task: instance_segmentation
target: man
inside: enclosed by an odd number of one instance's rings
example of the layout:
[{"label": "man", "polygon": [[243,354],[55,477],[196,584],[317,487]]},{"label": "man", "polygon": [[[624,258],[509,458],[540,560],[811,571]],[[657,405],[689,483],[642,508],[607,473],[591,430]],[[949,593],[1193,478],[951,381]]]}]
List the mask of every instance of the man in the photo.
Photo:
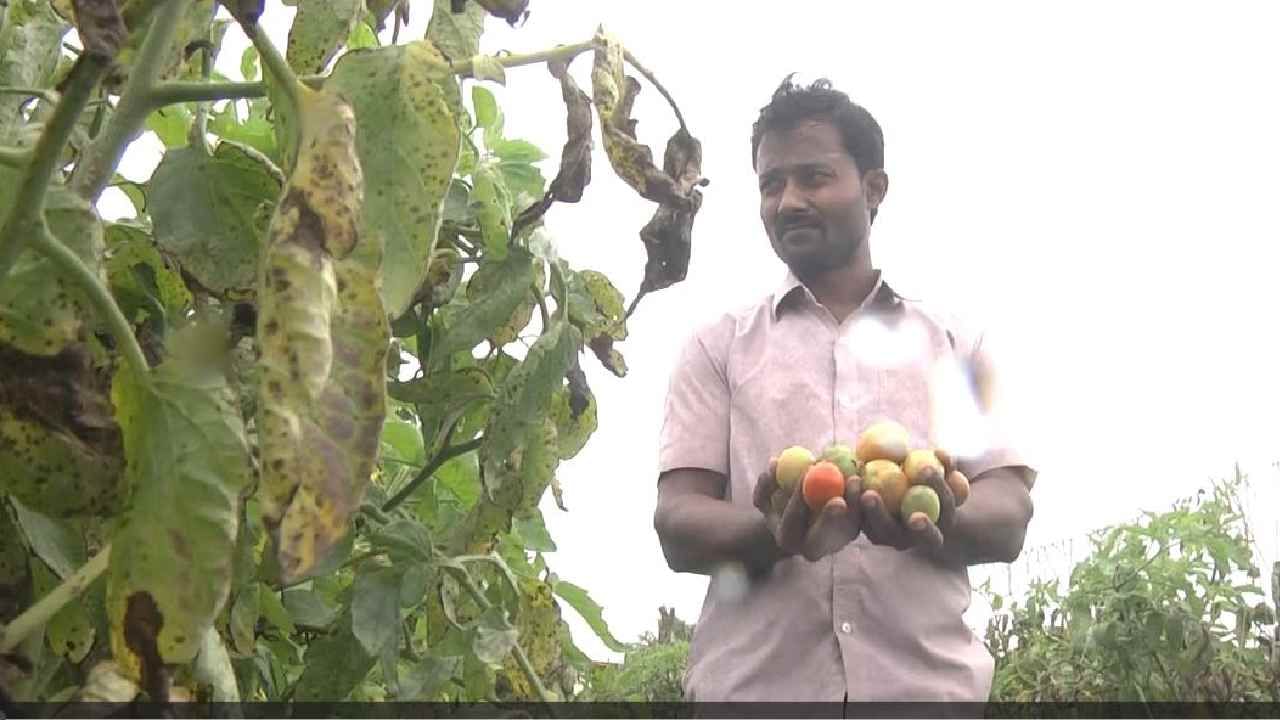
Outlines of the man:
[{"label": "man", "polygon": [[[961,618],[971,599],[968,565],[1016,559],[1033,510],[1029,494],[1036,474],[1002,438],[992,403],[993,366],[979,337],[894,293],[871,263],[869,229],[888,188],[881,130],[871,115],[823,80],[802,88],[787,78],[761,112],[752,132],[753,159],[759,182],[761,221],[774,250],[788,269],[783,286],[760,302],[699,329],[686,344],[671,379],[660,443],[659,494],[653,522],[669,565],[674,571],[710,574],[711,582],[691,646],[684,690],[691,701],[986,701],[990,691],[994,661]],[[912,448],[946,448],[971,482],[971,494],[959,509],[945,483],[934,483],[943,507],[936,524],[920,513],[903,522],[889,515],[879,495],[848,477],[844,494],[813,514],[797,494],[775,509],[773,464],[781,450],[797,444],[818,452],[835,441],[852,445],[863,428],[889,418],[908,429]]]}]

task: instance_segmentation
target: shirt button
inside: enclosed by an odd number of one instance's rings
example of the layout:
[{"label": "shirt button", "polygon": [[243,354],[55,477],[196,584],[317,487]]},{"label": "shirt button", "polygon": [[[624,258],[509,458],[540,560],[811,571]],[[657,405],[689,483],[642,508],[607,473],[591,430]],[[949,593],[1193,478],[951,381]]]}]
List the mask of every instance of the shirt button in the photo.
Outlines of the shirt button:
[{"label": "shirt button", "polygon": [[852,629],[852,625],[848,622],[844,622],[840,627],[841,631],[847,634],[851,633]]}]

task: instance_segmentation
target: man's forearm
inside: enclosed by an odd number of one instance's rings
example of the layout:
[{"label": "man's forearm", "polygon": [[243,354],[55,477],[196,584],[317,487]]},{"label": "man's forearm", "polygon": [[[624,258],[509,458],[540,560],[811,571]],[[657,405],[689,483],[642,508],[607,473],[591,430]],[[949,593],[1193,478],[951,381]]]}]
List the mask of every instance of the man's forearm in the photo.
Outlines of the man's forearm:
[{"label": "man's forearm", "polygon": [[1011,468],[997,468],[973,480],[970,497],[956,512],[954,525],[947,534],[943,545],[936,553],[938,559],[949,564],[971,565],[995,562],[1012,562],[1020,553],[1033,510],[1029,492],[1018,471]]},{"label": "man's forearm", "polygon": [[759,510],[706,496],[682,496],[676,502],[660,503],[654,518],[654,524],[669,566],[678,572],[709,574],[719,565],[729,562],[742,562],[753,574],[768,568],[782,555]]}]

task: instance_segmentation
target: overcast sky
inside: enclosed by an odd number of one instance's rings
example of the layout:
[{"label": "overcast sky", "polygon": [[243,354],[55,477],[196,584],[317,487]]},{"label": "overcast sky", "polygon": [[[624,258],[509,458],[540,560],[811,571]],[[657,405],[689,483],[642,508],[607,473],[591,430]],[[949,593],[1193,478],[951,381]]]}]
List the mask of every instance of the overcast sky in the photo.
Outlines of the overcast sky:
[{"label": "overcast sky", "polygon": [[[1275,559],[1276,512],[1280,454],[1276,273],[1280,235],[1280,98],[1275,91],[1280,5],[1267,2],[822,2],[748,3],[600,0],[532,0],[528,22],[515,30],[491,19],[482,44],[484,51],[528,52],[588,39],[601,22],[668,86],[704,151],[704,203],[696,221],[688,281],[643,300],[620,347],[631,370],[623,380],[585,363],[600,409],[600,428],[580,455],[560,468],[569,513],[543,505],[558,551],[547,558],[555,571],[592,592],[617,636],[627,640],[656,627],[658,605],[672,605],[689,622],[699,614],[706,579],[668,571],[652,528],[657,440],[666,385],[679,345],[698,323],[768,293],[784,273],[760,226],[749,142],[751,123],[781,78],[795,70],[803,81],[824,75],[870,110],[884,129],[890,189],[871,234],[874,261],[899,291],[961,312],[990,329],[1005,365],[1005,394],[1019,441],[1040,470],[1028,545],[1051,541],[1167,506],[1241,464],[1253,479],[1259,544]],[[563,255],[576,267],[602,270],[631,298],[641,280],[645,255],[637,233],[654,208],[616,180],[600,151],[582,204],[553,206],[545,220]],[[529,139],[550,152],[543,174],[553,177],[565,133],[558,87],[542,66],[509,70],[506,88],[493,86],[506,113],[507,135]],[[660,155],[676,121],[655,90],[645,82],[635,110],[640,138]],[[568,611],[581,646],[596,658],[612,657]],[[229,32],[221,68],[235,76],[242,38]],[[159,159],[144,141],[130,159],[133,178]],[[267,18],[282,48],[292,8],[275,9]],[[421,36],[430,3],[414,0],[410,36]],[[589,89],[589,55],[572,66],[580,84]]]}]

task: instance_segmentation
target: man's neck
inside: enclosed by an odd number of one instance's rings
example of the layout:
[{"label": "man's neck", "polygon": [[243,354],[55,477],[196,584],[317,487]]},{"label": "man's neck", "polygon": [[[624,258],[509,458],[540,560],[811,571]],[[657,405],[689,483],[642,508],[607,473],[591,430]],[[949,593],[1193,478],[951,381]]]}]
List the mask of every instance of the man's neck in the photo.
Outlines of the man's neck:
[{"label": "man's neck", "polygon": [[863,303],[875,287],[879,274],[869,261],[858,260],[843,268],[835,269],[815,278],[805,284],[818,302],[828,309],[837,322],[841,322]]}]

